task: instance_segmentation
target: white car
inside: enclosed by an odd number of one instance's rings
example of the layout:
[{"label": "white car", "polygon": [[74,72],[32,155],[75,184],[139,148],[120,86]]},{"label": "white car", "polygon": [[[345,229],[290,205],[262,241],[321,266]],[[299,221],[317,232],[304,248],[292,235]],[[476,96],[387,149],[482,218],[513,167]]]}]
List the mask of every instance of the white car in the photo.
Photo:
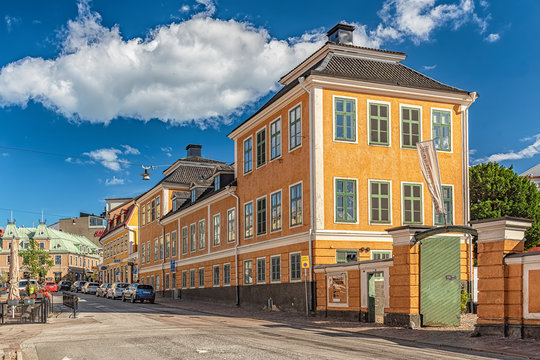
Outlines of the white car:
[{"label": "white car", "polygon": [[100,285],[98,284],[100,283],[92,282],[87,282],[82,288],[81,292],[87,294],[96,294],[96,292]]},{"label": "white car", "polygon": [[112,299],[121,298],[124,290],[130,285],[127,283],[113,283],[113,285],[108,289],[106,297]]}]

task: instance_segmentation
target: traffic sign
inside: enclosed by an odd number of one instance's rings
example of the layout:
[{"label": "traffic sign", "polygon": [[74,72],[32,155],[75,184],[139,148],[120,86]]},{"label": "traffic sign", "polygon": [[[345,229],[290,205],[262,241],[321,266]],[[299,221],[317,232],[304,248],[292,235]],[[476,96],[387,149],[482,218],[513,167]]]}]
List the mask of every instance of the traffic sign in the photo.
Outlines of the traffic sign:
[{"label": "traffic sign", "polygon": [[171,260],[170,263],[170,270],[171,272],[175,272],[175,260]]},{"label": "traffic sign", "polygon": [[310,267],[309,264],[309,256],[301,256],[301,265],[302,269],[306,269]]}]

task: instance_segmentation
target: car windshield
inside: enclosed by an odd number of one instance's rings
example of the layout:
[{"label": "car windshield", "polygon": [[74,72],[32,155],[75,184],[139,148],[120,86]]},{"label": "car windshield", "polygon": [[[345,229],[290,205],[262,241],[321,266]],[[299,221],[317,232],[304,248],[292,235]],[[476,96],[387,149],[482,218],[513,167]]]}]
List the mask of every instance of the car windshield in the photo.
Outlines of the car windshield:
[{"label": "car windshield", "polygon": [[28,282],[27,280],[21,280],[23,281],[19,281],[19,287],[24,286],[25,286],[29,283]]},{"label": "car windshield", "polygon": [[83,281],[79,282],[80,287],[81,286],[84,286],[87,282],[86,281]]},{"label": "car windshield", "polygon": [[121,284],[117,284],[116,288],[117,287],[120,288],[125,288],[129,285],[127,284],[123,283]]},{"label": "car windshield", "polygon": [[137,288],[142,289],[149,290],[153,290],[153,287],[149,285],[146,285],[142,284],[137,286],[139,287]]}]

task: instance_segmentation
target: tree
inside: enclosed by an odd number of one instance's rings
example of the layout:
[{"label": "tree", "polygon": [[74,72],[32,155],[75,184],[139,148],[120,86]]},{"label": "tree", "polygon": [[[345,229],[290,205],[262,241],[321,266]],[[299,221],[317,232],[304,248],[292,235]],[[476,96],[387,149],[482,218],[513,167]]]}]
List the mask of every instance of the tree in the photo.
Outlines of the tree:
[{"label": "tree", "polygon": [[508,168],[493,162],[475,165],[470,168],[470,200],[471,220],[477,220],[507,216],[526,218],[536,221],[527,230],[525,234],[526,239],[525,246],[525,250],[534,247],[540,243],[540,193],[535,184],[531,183],[529,179],[520,176],[513,171],[513,167]]},{"label": "tree", "polygon": [[50,255],[43,249],[39,248],[38,244],[35,239],[30,239],[28,249],[22,250],[19,254],[22,258],[23,261],[22,264],[30,273],[32,278],[39,279],[42,277],[45,277],[48,271],[54,264],[52,259]]}]

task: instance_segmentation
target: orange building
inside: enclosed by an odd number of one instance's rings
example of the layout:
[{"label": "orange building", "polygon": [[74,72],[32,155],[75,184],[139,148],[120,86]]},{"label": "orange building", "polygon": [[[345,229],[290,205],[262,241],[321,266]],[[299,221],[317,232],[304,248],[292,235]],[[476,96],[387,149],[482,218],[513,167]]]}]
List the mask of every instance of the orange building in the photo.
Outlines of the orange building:
[{"label": "orange building", "polygon": [[[436,213],[419,168],[416,142],[435,139],[440,167],[447,224],[462,225],[468,223],[468,134],[468,108],[475,100],[476,94],[440,83],[401,64],[407,55],[402,53],[352,46],[353,26],[339,24],[327,33],[330,41],[280,79],[283,88],[254,114],[228,135],[234,142],[234,162],[232,166],[215,166],[212,173],[165,192],[166,179],[136,201],[147,206],[158,195],[164,200],[157,218],[164,215],[148,237],[145,257],[151,261],[144,271],[157,279],[170,270],[172,264],[154,248],[168,238],[178,240],[178,252],[175,263],[176,287],[183,298],[205,298],[295,309],[305,309],[304,281],[309,282],[309,307],[315,309],[313,266],[392,257],[392,238],[386,229],[404,225],[445,225],[445,216]],[[309,271],[303,272],[301,264],[301,256],[309,256]],[[462,279],[467,279],[466,263]],[[141,227],[141,240],[147,230]],[[173,165],[166,176],[177,168]]]}]

